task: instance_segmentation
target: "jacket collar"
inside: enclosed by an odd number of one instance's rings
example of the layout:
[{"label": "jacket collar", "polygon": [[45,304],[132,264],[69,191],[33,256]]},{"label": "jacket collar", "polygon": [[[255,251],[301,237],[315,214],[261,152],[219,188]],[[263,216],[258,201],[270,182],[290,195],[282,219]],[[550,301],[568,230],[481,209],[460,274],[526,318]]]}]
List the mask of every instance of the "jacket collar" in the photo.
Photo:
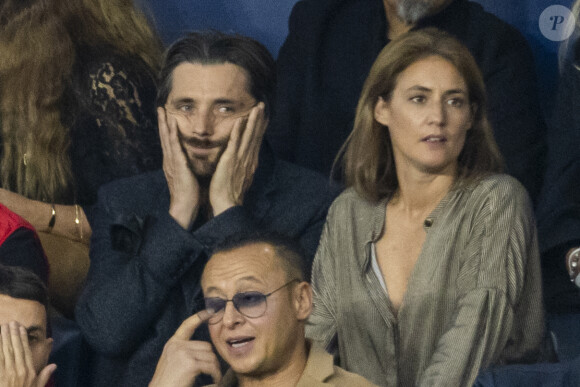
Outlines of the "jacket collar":
[{"label": "jacket collar", "polygon": [[[387,197],[375,203],[369,202],[367,207],[371,215],[365,218],[371,220],[367,222],[361,222],[362,232],[364,236],[364,243],[360,245],[363,250],[358,253],[360,267],[363,274],[370,269],[371,261],[371,253],[370,255],[371,244],[376,242],[382,235],[385,225],[386,207],[391,197]],[[460,193],[463,188],[456,188],[452,187],[431,213],[426,218],[423,227],[426,233],[436,225],[437,219],[451,199]]]},{"label": "jacket collar", "polygon": [[[307,339],[307,346],[310,348],[306,366],[296,386],[322,387],[328,385],[325,381],[334,374],[334,368],[333,357],[322,348],[312,343],[312,341]],[[230,367],[218,385],[220,387],[236,387],[239,385],[235,374]]]},{"label": "jacket collar", "polygon": [[311,340],[307,340],[307,344],[309,348],[309,354],[306,366],[300,379],[298,385],[317,387],[318,386],[326,386],[325,380],[326,380],[334,374],[334,366],[333,357],[322,348],[313,344]]}]

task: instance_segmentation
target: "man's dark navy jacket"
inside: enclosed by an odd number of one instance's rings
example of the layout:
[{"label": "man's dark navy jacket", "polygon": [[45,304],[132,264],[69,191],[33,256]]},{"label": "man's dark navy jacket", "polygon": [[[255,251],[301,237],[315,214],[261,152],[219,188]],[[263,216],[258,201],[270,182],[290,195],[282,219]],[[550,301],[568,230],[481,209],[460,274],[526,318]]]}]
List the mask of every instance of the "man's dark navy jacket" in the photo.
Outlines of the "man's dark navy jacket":
[{"label": "man's dark navy jacket", "polygon": [[[95,215],[91,245],[91,263],[86,286],[76,308],[76,318],[85,338],[97,353],[92,369],[91,384],[99,386],[146,386],[151,379],[164,345],[184,319],[203,308],[200,281],[201,272],[213,247],[236,233],[267,229],[298,239],[308,255],[310,265],[316,250],[328,208],[338,191],[330,187],[327,179],[316,173],[273,158],[265,146],[252,185],[246,195],[243,206],[233,207],[191,231],[184,230],[169,214],[169,191],[163,171],[159,171],[117,181],[101,188]],[[193,338],[209,341],[207,329],[200,328]]]}]

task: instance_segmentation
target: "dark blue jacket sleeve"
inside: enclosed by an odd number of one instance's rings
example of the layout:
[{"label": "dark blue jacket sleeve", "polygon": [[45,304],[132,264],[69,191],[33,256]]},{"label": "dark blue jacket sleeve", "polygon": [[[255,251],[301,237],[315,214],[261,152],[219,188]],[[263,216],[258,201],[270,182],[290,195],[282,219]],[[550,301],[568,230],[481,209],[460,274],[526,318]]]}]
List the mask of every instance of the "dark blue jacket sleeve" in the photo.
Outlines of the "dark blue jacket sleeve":
[{"label": "dark blue jacket sleeve", "polygon": [[[172,302],[166,299],[174,288],[181,285],[181,278],[190,270],[202,271],[208,254],[216,243],[241,229],[249,230],[254,225],[241,207],[234,207],[213,219],[191,234],[185,230],[166,212],[146,216],[141,219],[134,215],[128,219],[119,219],[120,214],[109,206],[109,199],[115,195],[113,191],[101,190],[95,214],[91,244],[91,264],[85,288],[76,306],[76,319],[90,345],[98,351],[113,356],[133,352],[150,333],[167,304]],[[129,236],[119,241],[118,235],[123,233]],[[152,208],[158,203],[151,203]]]}]

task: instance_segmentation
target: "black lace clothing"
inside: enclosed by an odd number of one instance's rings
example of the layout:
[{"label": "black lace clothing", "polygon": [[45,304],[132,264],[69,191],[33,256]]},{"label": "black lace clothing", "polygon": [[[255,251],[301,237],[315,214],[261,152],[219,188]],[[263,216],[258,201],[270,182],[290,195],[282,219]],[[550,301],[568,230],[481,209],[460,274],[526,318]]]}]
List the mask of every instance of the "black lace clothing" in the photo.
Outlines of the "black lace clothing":
[{"label": "black lace clothing", "polygon": [[70,154],[74,179],[75,197],[70,200],[84,206],[86,211],[96,200],[98,188],[107,182],[161,167],[162,156],[154,105],[156,90],[154,74],[139,58],[119,55],[109,47],[79,47],[77,51],[77,59],[73,69],[70,86],[66,92],[63,100],[62,119],[64,124],[70,128],[71,143]]}]

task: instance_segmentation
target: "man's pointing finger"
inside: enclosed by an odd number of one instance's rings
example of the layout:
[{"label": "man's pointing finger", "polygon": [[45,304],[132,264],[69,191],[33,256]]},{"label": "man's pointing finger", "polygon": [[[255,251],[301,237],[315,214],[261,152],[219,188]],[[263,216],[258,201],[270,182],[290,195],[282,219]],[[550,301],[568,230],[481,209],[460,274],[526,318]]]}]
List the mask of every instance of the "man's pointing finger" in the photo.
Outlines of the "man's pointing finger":
[{"label": "man's pointing finger", "polygon": [[175,340],[173,339],[182,340],[189,340],[199,326],[210,318],[212,314],[208,310],[203,310],[185,319],[170,340]]}]

